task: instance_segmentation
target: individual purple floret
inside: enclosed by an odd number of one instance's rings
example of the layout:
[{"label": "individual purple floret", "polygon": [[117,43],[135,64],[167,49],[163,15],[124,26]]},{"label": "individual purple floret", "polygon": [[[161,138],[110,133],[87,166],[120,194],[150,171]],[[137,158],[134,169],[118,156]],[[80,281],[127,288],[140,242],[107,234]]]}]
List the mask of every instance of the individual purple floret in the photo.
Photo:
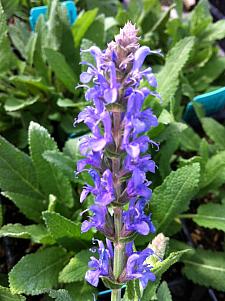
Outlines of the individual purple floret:
[{"label": "individual purple floret", "polygon": [[[90,53],[95,60],[95,66],[87,62],[82,62],[88,69],[80,75],[81,86],[86,87],[85,97],[89,104],[78,116],[75,121],[75,125],[82,122],[86,124],[91,133],[83,138],[80,145],[80,151],[84,158],[77,162],[77,173],[87,170],[92,180],[92,184],[86,184],[80,196],[80,201],[84,202],[90,193],[94,198],[94,204],[83,212],[90,213],[89,219],[82,222],[82,233],[95,228],[107,238],[107,249],[103,243],[99,242],[98,258],[92,257],[89,265],[90,269],[86,275],[86,281],[97,287],[100,276],[106,285],[112,289],[112,301],[120,301],[120,288],[124,283],[138,278],[142,286],[146,287],[148,281],[154,281],[155,277],[151,271],[152,267],[145,263],[147,258],[154,253],[149,248],[139,252],[133,251],[133,240],[136,235],[147,235],[155,231],[150,214],[145,214],[145,206],[150,200],[152,192],[149,187],[151,183],[148,179],[146,173],[155,173],[156,166],[151,156],[147,152],[154,147],[158,150],[158,145],[145,133],[159,124],[151,108],[143,109],[144,99],[150,95],[160,98],[156,90],[157,82],[151,68],[142,68],[146,55],[160,54],[160,51],[153,51],[148,47],[139,45],[139,40],[135,26],[128,22],[120,32],[104,51],[95,46],[83,51]],[[148,87],[140,88],[140,83],[143,80],[147,82]]]}]

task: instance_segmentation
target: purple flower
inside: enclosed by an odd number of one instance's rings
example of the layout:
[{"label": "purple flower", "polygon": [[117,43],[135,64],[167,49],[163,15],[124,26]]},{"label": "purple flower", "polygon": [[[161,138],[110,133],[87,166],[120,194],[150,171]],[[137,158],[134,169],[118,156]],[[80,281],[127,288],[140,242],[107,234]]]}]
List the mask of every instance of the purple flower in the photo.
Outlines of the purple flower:
[{"label": "purple flower", "polygon": [[151,183],[147,181],[145,173],[136,168],[133,172],[131,177],[127,184],[127,193],[130,198],[134,198],[140,196],[145,198],[146,199],[150,199],[151,197],[152,192],[151,189],[148,188],[148,185]]},{"label": "purple flower", "polygon": [[98,249],[99,259],[98,259],[93,256],[90,258],[91,260],[88,265],[90,269],[86,272],[85,279],[92,285],[96,287],[98,286],[99,278],[99,277],[103,276],[106,277],[110,275],[111,269],[111,262],[113,258],[113,256],[111,242],[107,240],[107,245],[110,249],[105,248],[105,247],[102,241],[97,240],[99,246]]},{"label": "purple flower", "polygon": [[109,204],[115,199],[115,195],[113,183],[113,179],[111,171],[108,168],[103,174],[101,178],[98,173],[98,172],[92,169],[92,170],[88,171],[92,178],[94,183],[94,187],[90,185],[87,184],[85,188],[83,190],[80,197],[80,201],[81,203],[85,200],[89,193],[91,193],[96,197],[95,199],[95,203],[99,205],[105,206]]},{"label": "purple flower", "polygon": [[131,199],[129,204],[129,208],[128,210],[124,212],[123,218],[125,229],[126,231],[130,231],[132,232],[134,231],[142,235],[147,235],[150,233],[156,232],[154,226],[151,221],[151,215],[147,216],[144,212],[144,208],[146,204],[146,200],[144,198],[140,198],[137,202],[134,197],[134,199]]},{"label": "purple flower", "polygon": [[145,263],[146,259],[154,253],[150,248],[148,248],[140,252],[135,252],[128,257],[126,269],[126,274],[127,280],[139,279],[143,287],[144,289],[149,281],[155,281],[156,278],[154,274],[151,272],[152,266],[149,265]]}]

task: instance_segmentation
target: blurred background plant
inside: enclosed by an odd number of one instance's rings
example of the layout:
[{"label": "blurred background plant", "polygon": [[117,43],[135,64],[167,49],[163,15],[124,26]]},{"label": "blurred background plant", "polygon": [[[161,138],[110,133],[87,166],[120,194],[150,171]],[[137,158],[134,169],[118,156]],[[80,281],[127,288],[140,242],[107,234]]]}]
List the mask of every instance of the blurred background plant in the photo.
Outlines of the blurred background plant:
[{"label": "blurred background plant", "polygon": [[[224,115],[216,116],[217,120],[205,115],[204,109],[199,105],[193,105],[198,119],[191,126],[183,121],[183,114],[186,106],[195,96],[224,86],[225,57],[217,42],[225,38],[225,20],[213,22],[208,1],[202,0],[196,6],[184,7],[182,1],[134,0],[120,2],[116,0],[94,0],[76,1],[79,17],[71,27],[58,0],[49,2],[48,22],[41,16],[33,33],[28,22],[30,8],[39,5],[48,5],[47,1],[12,1],[0,0],[0,135],[0,187],[2,191],[0,222],[1,247],[0,258],[4,261],[0,265],[0,297],[4,300],[24,300],[24,295],[40,295],[26,300],[48,300],[49,296],[57,300],[93,300],[92,293],[97,293],[82,280],[87,268],[92,234],[80,235],[81,212],[89,206],[79,204],[79,193],[84,182],[90,182],[88,176],[74,177],[76,162],[79,158],[79,138],[88,131],[84,126],[73,128],[73,120],[85,105],[82,89],[75,89],[82,68],[79,62],[86,59],[84,52],[80,58],[80,50],[96,45],[103,49],[128,19],[136,23],[140,33],[142,44],[154,49],[162,49],[165,58],[153,56],[146,59],[146,65],[150,65],[157,74],[158,90],[162,97],[162,103],[150,96],[144,105],[152,107],[159,120],[159,126],[149,132],[149,136],[160,143],[160,151],[154,158],[160,168],[152,179],[154,190],[150,209],[158,233],[162,232],[171,238],[167,252],[163,272],[179,259],[183,262],[176,265],[162,277],[168,282],[174,300],[224,300],[225,255],[224,251],[225,213],[224,188],[225,180],[225,138]],[[163,283],[156,294],[162,272],[158,274],[158,280],[155,286],[146,288],[141,300],[172,300],[167,285]],[[125,300],[136,300],[138,293],[134,286],[127,290]],[[170,252],[183,250],[188,248],[193,251],[182,255],[169,256]],[[137,240],[138,246],[146,245],[152,240],[152,236]],[[181,276],[181,269],[187,278],[193,281],[196,285]],[[80,296],[76,295],[79,288]]]}]

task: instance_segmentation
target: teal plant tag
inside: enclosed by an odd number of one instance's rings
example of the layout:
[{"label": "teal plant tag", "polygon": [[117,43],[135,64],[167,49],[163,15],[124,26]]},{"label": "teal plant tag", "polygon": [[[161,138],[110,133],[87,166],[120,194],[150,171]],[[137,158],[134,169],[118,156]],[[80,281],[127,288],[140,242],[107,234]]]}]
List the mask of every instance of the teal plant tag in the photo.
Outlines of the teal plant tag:
[{"label": "teal plant tag", "polygon": [[[33,7],[30,11],[30,15],[29,19],[32,32],[33,31],[35,30],[35,27],[39,17],[42,15],[44,15],[46,19],[48,8],[47,6],[39,6],[37,7]],[[72,26],[77,18],[77,10],[74,2],[72,1],[64,1],[63,3],[62,1],[62,6],[64,6],[66,8],[67,12],[67,16],[69,21]]]},{"label": "teal plant tag", "polygon": [[201,104],[205,112],[205,115],[208,116],[214,115],[216,113],[224,109],[225,107],[225,87],[224,87],[214,91],[200,95],[196,96],[191,102],[189,102],[186,108],[183,119],[188,123],[192,121],[196,120],[196,116],[194,108],[194,103],[196,103]]}]

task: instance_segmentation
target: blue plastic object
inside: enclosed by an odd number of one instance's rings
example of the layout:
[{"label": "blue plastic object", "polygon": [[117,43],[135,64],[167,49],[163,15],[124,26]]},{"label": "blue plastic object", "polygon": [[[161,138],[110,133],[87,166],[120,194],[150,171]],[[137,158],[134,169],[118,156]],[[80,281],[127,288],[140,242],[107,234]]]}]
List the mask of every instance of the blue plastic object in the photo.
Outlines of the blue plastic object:
[{"label": "blue plastic object", "polygon": [[189,124],[192,120],[196,119],[196,116],[193,105],[194,102],[201,104],[206,114],[206,116],[211,116],[225,108],[225,87],[216,90],[212,92],[207,93],[197,96],[190,102],[188,104],[185,111],[183,119]]},{"label": "blue plastic object", "polygon": [[[46,6],[37,6],[39,7],[35,7],[30,10],[30,15],[29,19],[32,32],[33,30],[34,32],[36,24],[40,15],[44,15],[45,19],[47,15],[48,7]],[[77,18],[77,9],[74,2],[72,1],[66,1],[61,3],[61,5],[65,7],[67,11],[68,20],[72,26]]]}]

